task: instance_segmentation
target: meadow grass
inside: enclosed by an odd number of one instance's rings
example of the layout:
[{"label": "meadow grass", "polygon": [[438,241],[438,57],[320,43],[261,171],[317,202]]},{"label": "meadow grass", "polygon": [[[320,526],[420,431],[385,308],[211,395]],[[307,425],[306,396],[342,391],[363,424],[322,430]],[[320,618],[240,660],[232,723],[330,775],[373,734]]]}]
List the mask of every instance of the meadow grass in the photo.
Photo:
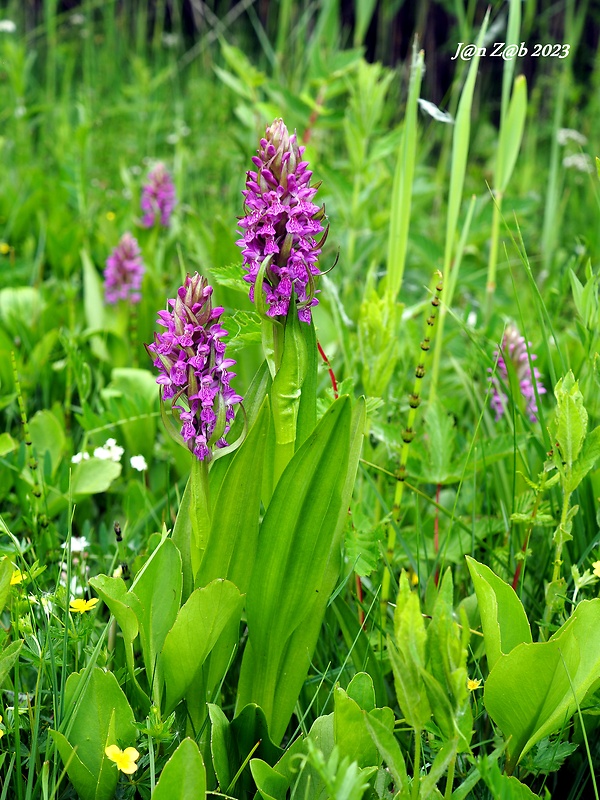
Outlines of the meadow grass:
[{"label": "meadow grass", "polygon": [[[0,237],[0,614],[0,799],[209,796],[338,798],[543,796],[597,797],[597,723],[599,527],[599,194],[593,146],[598,140],[599,61],[588,34],[596,12],[568,0],[553,14],[534,0],[492,5],[486,16],[476,3],[451,5],[451,37],[433,54],[426,46],[442,4],[422,3],[407,58],[392,67],[365,60],[365,47],[383,59],[391,53],[395,3],[357,3],[352,23],[338,3],[209,4],[84,2],[68,12],[55,0],[31,7],[8,1],[0,37],[1,124]],[[266,325],[249,299],[237,244],[246,172],[266,127],[279,117],[303,144],[331,227],[320,258],[315,328],[323,359],[306,329],[286,323],[286,361],[262,368]],[[263,455],[259,488],[241,480],[258,466],[243,445],[200,474],[188,451],[168,437],[149,353],[158,312],[196,270],[213,284],[246,408],[233,425],[231,441],[243,433]],[[318,579],[309,568],[307,506],[295,518],[277,493],[278,474],[312,478],[294,453],[327,435],[336,458],[313,454],[313,468],[346,504]],[[482,43],[492,41],[571,44],[571,57],[492,62],[486,55],[458,65],[439,104],[451,121],[417,102],[437,95],[427,64],[451,57],[459,41]],[[107,258],[127,230],[137,237],[146,266],[140,305],[106,306],[102,276]],[[142,227],[140,199],[150,168],[160,160],[171,172],[178,201],[169,227]],[[211,573],[222,552],[193,565],[193,542],[217,530],[223,542],[238,519],[245,521],[226,569]],[[283,588],[271,555],[280,544],[272,520],[276,501],[295,536]],[[185,618],[207,645],[184,688],[172,652],[186,652]],[[104,754],[106,743],[139,751],[130,775]],[[304,564],[322,603],[302,594],[290,566]],[[513,363],[506,341],[514,325],[523,337],[521,361]],[[247,500],[220,522],[217,501],[234,503],[238,485]],[[527,686],[547,686],[545,701],[536,707]],[[268,638],[269,629],[289,637],[280,652]],[[516,707],[531,715],[523,732],[513,718]],[[165,599],[180,579],[183,587],[170,606]],[[281,678],[298,671],[298,690]],[[261,635],[272,658],[260,660]],[[330,476],[346,461],[349,475]],[[293,416],[293,436],[280,419]],[[493,397],[505,405],[496,420]],[[97,605],[71,604],[100,597]]]}]

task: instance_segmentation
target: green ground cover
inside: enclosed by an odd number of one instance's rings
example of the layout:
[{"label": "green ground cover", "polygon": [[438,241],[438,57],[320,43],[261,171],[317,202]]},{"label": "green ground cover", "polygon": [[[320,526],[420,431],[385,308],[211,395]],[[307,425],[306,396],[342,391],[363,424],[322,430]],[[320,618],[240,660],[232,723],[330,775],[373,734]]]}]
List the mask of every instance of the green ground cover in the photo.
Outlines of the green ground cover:
[{"label": "green ground cover", "polygon": [[[524,2],[423,4],[414,24],[422,37],[392,69],[377,59],[391,57],[396,4],[289,3],[218,5],[86,1],[72,8],[47,0],[37,4],[5,3],[0,14],[0,564],[0,800],[221,797],[283,799],[598,797],[600,649],[600,367],[599,104],[598,13],[587,4]],[[142,274],[141,283],[113,303],[105,272],[110,254],[124,275]],[[452,33],[435,51],[426,48],[441,13]],[[470,58],[451,60],[460,41],[485,47]],[[513,60],[490,55],[499,40],[516,48]],[[296,199],[307,161],[312,172],[309,195]],[[195,326],[186,345],[168,337],[184,335],[178,319]],[[172,185],[177,204],[159,219],[168,195]],[[173,328],[157,325],[158,312],[167,308]],[[286,269],[303,252],[292,283]]]}]

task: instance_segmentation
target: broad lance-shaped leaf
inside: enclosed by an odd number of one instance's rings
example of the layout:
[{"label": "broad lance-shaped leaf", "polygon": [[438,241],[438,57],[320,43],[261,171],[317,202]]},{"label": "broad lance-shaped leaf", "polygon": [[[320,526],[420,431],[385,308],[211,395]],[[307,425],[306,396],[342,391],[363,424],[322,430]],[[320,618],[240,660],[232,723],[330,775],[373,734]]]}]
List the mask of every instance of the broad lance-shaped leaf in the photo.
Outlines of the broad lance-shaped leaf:
[{"label": "broad lance-shaped leaf", "polygon": [[[255,566],[247,596],[247,617],[253,656],[243,658],[237,708],[250,702],[260,705],[270,723],[274,711],[277,681],[281,660],[287,641],[301,622],[319,590],[339,526],[340,517],[347,501],[344,492],[349,472],[355,471],[355,465],[349,465],[351,414],[349,397],[342,397],[332,405],[308,440],[294,455],[278,483],[262,523]],[[283,734],[285,728],[276,732],[270,724],[274,739]]]},{"label": "broad lance-shaped leaf", "polygon": [[580,602],[571,617],[547,642],[517,645],[510,653],[499,658],[486,681],[484,695],[485,706],[490,716],[502,731],[507,740],[507,772],[511,774],[517,763],[537,742],[565,725],[592,686],[597,682],[600,674],[600,637],[596,634],[600,629],[600,599]]},{"label": "broad lance-shaped leaf", "polygon": [[[307,373],[308,360],[307,343],[296,310],[293,296],[290,303],[290,311],[286,321],[283,354],[280,366],[274,378],[271,394],[272,411],[276,442],[274,472],[275,485],[295,451],[296,431],[303,384]],[[316,372],[316,363],[313,368]]]},{"label": "broad lance-shaped leaf", "polygon": [[166,686],[166,714],[170,713],[181,699],[201,669],[202,665],[230,621],[240,619],[243,605],[243,598],[235,585],[229,581],[217,579],[204,588],[196,589],[180,610],[173,626],[167,634],[159,661]]},{"label": "broad lance-shaped leaf", "polygon": [[195,741],[187,737],[180,744],[163,768],[158,782],[152,795],[153,800],[189,800],[189,798],[204,798],[206,791],[206,771],[201,754]]},{"label": "broad lance-shaped leaf", "polygon": [[170,539],[164,539],[154,552],[136,577],[130,591],[133,600],[138,599],[132,605],[138,619],[145,666],[150,686],[158,684],[159,698],[162,679],[158,656],[162,649],[166,637],[174,622],[180,607],[182,588],[182,570],[181,559],[176,547]]},{"label": "broad lance-shaped leaf", "polygon": [[222,482],[220,492],[213,507],[219,511],[214,515],[206,548],[195,582],[197,586],[204,586],[216,578],[228,578],[244,593],[247,589],[253,568],[257,545],[260,510],[263,458],[270,418],[268,400],[265,401],[259,415],[242,446],[235,452]]},{"label": "broad lance-shaped leaf", "polygon": [[528,620],[521,602],[513,589],[501,579],[488,567],[467,556],[467,564],[475,587],[485,640],[488,669],[492,669],[502,654],[508,654],[513,648],[522,643],[530,643],[532,639]]}]

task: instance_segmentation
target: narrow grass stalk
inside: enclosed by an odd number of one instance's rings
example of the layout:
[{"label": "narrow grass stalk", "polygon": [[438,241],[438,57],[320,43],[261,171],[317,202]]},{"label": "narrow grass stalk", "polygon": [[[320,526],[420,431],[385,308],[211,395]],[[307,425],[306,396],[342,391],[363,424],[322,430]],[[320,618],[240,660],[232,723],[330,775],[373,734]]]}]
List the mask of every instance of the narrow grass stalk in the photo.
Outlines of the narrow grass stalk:
[{"label": "narrow grass stalk", "polygon": [[400,523],[400,515],[406,475],[406,468],[410,445],[414,437],[414,426],[418,408],[421,402],[421,384],[425,374],[426,359],[429,352],[443,285],[441,273],[437,272],[433,297],[431,301],[432,311],[427,318],[425,328],[425,334],[420,346],[421,350],[421,358],[415,370],[415,380],[412,392],[409,396],[409,411],[407,425],[402,435],[403,441],[398,471],[396,475],[397,480],[392,511],[392,523],[388,527],[387,552],[387,567],[384,571],[382,584],[381,603],[382,619],[386,614],[389,597],[392,566],[396,542],[396,530]]},{"label": "narrow grass stalk", "polygon": [[417,127],[417,110],[424,65],[424,51],[417,52],[415,43],[413,54],[403,135],[398,155],[394,177],[388,244],[387,267],[387,293],[391,300],[395,301],[401,288],[406,258],[411,207],[412,190],[416,155]]},{"label": "narrow grass stalk", "polygon": [[[460,99],[454,128],[448,210],[447,215],[443,273],[446,279],[446,286],[450,286],[455,236],[458,225],[458,219],[461,205],[470,141],[471,111],[479,61],[479,54],[487,28],[490,13],[488,9],[478,37],[476,54],[470,64],[464,88]],[[439,322],[438,337],[433,356],[431,395],[432,400],[436,396],[439,373],[445,314],[442,310]],[[442,295],[443,309],[448,306],[447,297]]]}]

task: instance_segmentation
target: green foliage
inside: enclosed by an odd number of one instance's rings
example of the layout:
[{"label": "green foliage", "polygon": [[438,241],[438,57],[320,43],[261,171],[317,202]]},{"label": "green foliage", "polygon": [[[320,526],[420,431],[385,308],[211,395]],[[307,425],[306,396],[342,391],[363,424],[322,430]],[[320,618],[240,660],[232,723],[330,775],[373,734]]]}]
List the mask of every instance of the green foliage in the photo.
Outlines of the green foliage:
[{"label": "green foliage", "polygon": [[485,640],[488,669],[492,669],[502,654],[509,654],[518,644],[532,642],[530,626],[522,604],[513,589],[492,572],[490,568],[467,557],[468,566],[475,587]]},{"label": "green foliage", "polygon": [[206,773],[202,757],[195,742],[189,738],[185,738],[180,744],[163,768],[160,778],[152,795],[155,800],[186,800],[191,797],[202,797],[206,791]]},{"label": "green foliage", "polygon": [[[310,4],[241,4],[229,14],[215,4],[201,19],[161,0],[153,4],[83,3],[59,14],[56,0],[26,5],[8,0],[0,35],[1,133],[0,242],[0,800],[198,797],[269,798],[528,798],[546,794],[597,797],[598,525],[600,486],[599,225],[593,142],[598,140],[600,60],[582,33],[590,26],[589,4],[510,3],[483,20],[475,4],[409,4],[360,2],[351,13],[336,0]],[[240,188],[266,124],[279,117],[298,135],[331,226],[319,263],[314,323],[266,318],[248,300],[234,227],[243,205]],[[142,345],[153,337],[157,312],[194,268],[211,277],[245,405],[209,466],[193,460],[159,395],[155,372]],[[525,412],[521,365],[506,364],[511,402],[497,421],[490,403],[502,330],[517,323],[539,374],[536,420]],[[146,264],[140,304],[106,305],[102,275],[107,256],[126,229],[137,238]],[[559,29],[572,48],[568,58],[495,58],[450,59],[458,41],[481,44],[493,29],[510,45],[553,42]],[[159,159],[173,172],[179,201],[169,227],[143,228],[139,194],[151,163]],[[138,748],[137,769],[127,776],[104,754],[107,743]],[[423,290],[438,267],[445,272],[440,309]],[[431,386],[426,357],[434,313],[439,313]],[[413,22],[424,38],[405,59]],[[422,101],[438,97],[447,115]],[[399,594],[393,621],[386,601]],[[413,425],[421,403],[425,425]]]},{"label": "green foliage", "polygon": [[547,642],[517,645],[509,654],[501,656],[490,673],[485,686],[484,700],[489,714],[508,739],[507,756],[507,769],[511,772],[522,757],[540,740],[564,726],[597,680],[600,663],[600,646],[586,636],[586,631],[595,630],[600,623],[600,599],[581,602],[570,617]]},{"label": "green foliage", "polygon": [[136,734],[133,713],[126,698],[113,673],[96,668],[71,674],[67,680],[65,692],[65,706],[70,719],[63,732],[56,730],[51,732],[70,779],[82,800],[110,800],[114,795],[118,778],[118,769],[107,757],[104,750],[110,745],[130,746],[134,741]]}]

